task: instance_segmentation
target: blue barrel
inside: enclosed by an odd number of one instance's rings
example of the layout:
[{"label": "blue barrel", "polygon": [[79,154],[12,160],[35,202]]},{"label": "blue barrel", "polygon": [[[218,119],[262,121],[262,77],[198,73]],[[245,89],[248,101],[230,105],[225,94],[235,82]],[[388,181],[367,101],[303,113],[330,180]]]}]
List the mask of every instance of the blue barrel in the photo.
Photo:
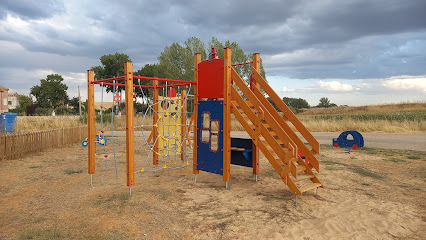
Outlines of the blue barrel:
[{"label": "blue barrel", "polygon": [[17,115],[16,113],[12,113],[6,112],[0,114],[0,124],[1,132],[5,133],[9,133],[14,132],[16,125],[16,119]]}]

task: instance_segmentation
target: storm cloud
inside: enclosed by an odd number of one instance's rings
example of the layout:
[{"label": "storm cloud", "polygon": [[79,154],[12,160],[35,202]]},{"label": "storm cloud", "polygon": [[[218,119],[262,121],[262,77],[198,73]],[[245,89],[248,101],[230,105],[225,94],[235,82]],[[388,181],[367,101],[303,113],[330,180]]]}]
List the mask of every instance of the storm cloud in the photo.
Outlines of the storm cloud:
[{"label": "storm cloud", "polygon": [[[308,101],[313,106],[323,94],[332,97],[335,103],[352,105],[396,101],[426,101],[425,93],[405,86],[424,86],[426,82],[426,1],[416,0],[409,1],[389,0],[355,0],[281,1],[277,0],[253,1],[141,1],[58,1],[8,1],[0,2],[0,84],[22,93],[28,93],[30,87],[39,83],[40,75],[50,71],[68,76],[69,94],[73,97],[77,85],[83,85],[85,71],[92,66],[99,64],[99,57],[105,54],[120,52],[128,54],[138,69],[147,63],[155,63],[164,47],[174,42],[182,43],[189,37],[196,36],[206,43],[214,36],[223,41],[228,40],[237,42],[246,52],[260,52],[268,79],[273,86],[280,90],[281,96],[302,97],[302,93],[309,95]],[[368,95],[371,91],[364,82],[373,83],[376,87],[378,97],[359,102],[350,102],[360,96],[351,97],[351,93]],[[400,97],[386,97],[386,91],[395,90],[390,86],[400,86]],[[341,88],[347,97],[343,98],[333,90]],[[393,82],[389,79],[401,79]],[[78,76],[84,77],[78,81]]]}]

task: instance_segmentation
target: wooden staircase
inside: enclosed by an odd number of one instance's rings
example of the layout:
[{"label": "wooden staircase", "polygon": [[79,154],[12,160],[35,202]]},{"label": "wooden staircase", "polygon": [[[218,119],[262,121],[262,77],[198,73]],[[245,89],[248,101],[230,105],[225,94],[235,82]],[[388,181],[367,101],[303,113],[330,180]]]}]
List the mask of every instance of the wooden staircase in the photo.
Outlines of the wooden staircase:
[{"label": "wooden staircase", "polygon": [[[246,99],[243,98],[234,86],[231,86],[231,90],[232,104],[231,108],[232,112],[253,140],[256,145],[268,160],[280,176],[282,180],[295,194],[300,195],[304,192],[324,186],[313,171],[319,172],[319,162],[315,155],[319,153],[319,143],[269,85],[254,67],[252,77],[259,88],[255,86],[250,89],[233,68],[231,69],[231,78],[235,84],[244,95]],[[302,135],[308,142],[311,147],[306,146],[303,142],[290,127],[290,122]],[[261,91],[260,88],[269,96],[284,115],[283,116],[274,108]],[[305,156],[306,161],[297,154],[297,149]]]}]

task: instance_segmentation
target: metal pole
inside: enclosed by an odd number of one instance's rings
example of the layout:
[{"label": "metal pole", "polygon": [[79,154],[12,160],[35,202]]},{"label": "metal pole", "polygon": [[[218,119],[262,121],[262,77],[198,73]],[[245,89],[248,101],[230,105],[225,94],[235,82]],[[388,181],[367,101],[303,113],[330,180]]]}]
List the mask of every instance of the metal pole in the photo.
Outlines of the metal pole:
[{"label": "metal pole", "polygon": [[82,114],[81,105],[81,99],[80,90],[80,86],[78,86],[78,92],[79,106],[79,112],[80,118]]}]

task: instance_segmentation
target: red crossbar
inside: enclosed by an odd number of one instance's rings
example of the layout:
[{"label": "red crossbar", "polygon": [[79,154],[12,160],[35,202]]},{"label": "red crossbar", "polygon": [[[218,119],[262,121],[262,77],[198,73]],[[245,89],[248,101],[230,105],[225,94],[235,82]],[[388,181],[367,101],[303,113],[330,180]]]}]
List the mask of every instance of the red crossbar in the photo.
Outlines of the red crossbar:
[{"label": "red crossbar", "polygon": [[107,78],[107,79],[96,80],[91,83],[97,84],[99,83],[106,82],[116,80],[124,79],[126,77],[122,76],[118,76],[120,77]]},{"label": "red crossbar", "polygon": [[183,83],[192,84],[196,84],[196,82],[182,80],[178,80],[165,78],[149,77],[141,76],[133,76],[134,79],[139,79],[152,80],[165,81],[170,82]]},{"label": "red crossbar", "polygon": [[242,65],[251,64],[254,62],[246,62],[244,63],[233,64],[230,66],[237,66]]},{"label": "red crossbar", "polygon": [[192,82],[190,83],[184,83],[180,84],[168,85],[167,86],[165,85],[157,86],[157,88],[173,87],[184,86],[192,84]]},{"label": "red crossbar", "polygon": [[[103,83],[103,85],[118,86],[125,86],[125,84],[115,83],[117,84],[111,83]],[[154,86],[139,85],[135,85],[134,83],[133,87],[149,88],[154,88]],[[97,83],[93,82],[92,83],[101,85],[101,83]]]}]

